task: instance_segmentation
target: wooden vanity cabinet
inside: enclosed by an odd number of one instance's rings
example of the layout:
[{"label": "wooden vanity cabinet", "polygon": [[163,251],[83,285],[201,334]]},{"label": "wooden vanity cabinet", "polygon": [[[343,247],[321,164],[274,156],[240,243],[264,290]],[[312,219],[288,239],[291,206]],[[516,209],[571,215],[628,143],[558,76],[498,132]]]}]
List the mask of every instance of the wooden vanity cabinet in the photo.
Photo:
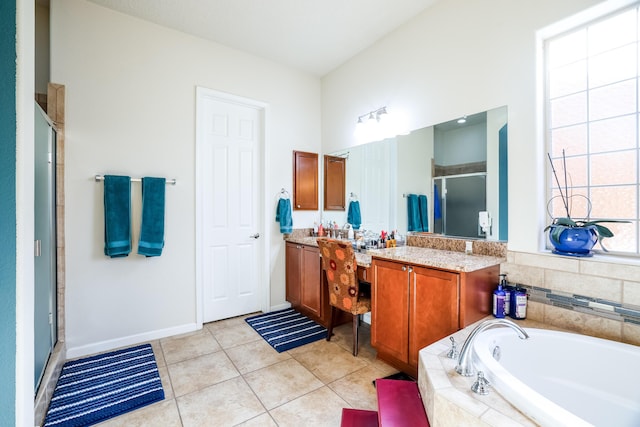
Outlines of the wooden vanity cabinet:
[{"label": "wooden vanity cabinet", "polygon": [[457,331],[459,315],[459,274],[420,267],[409,267],[410,277],[409,343],[409,365],[418,367],[418,354],[419,350]]},{"label": "wooden vanity cabinet", "polygon": [[318,154],[298,151],[293,151],[293,158],[294,183],[293,210],[318,210]]},{"label": "wooden vanity cabinet", "polygon": [[409,339],[409,307],[410,303],[409,294],[409,273],[405,264],[393,262],[374,260],[372,264],[373,275],[372,292],[371,331],[371,345],[377,349],[379,357],[389,356],[408,365]]},{"label": "wooden vanity cabinet", "polygon": [[344,211],[346,206],[346,158],[340,157],[325,155],[324,158],[324,210],[331,210]]},{"label": "wooden vanity cabinet", "polygon": [[[329,303],[329,292],[325,274],[322,268],[319,248],[315,246],[305,245],[287,242],[285,247],[286,267],[286,300],[291,303],[292,307],[323,326],[328,327],[331,314],[331,307]],[[349,322],[353,319],[348,312],[339,311],[334,322],[334,326]],[[358,269],[359,275],[361,269]]]},{"label": "wooden vanity cabinet", "polygon": [[388,261],[374,258],[372,264],[372,310],[371,343],[378,352],[378,357],[410,375],[417,376],[418,354],[421,349],[490,314],[491,293],[498,280],[499,266],[495,266],[469,273],[448,271],[393,261]]},{"label": "wooden vanity cabinet", "polygon": [[329,292],[322,289],[327,287],[322,285],[322,275],[321,262],[319,248],[312,246],[303,245],[287,242],[286,245],[286,299],[291,303],[293,307],[298,309],[306,315],[323,324],[325,315],[324,304],[325,299],[323,295]]}]

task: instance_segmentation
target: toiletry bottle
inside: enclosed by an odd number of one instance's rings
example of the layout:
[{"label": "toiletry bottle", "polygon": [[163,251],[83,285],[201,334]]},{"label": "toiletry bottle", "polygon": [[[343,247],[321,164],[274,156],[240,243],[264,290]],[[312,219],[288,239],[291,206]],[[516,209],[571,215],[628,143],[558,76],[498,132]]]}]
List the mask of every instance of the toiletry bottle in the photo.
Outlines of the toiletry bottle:
[{"label": "toiletry bottle", "polygon": [[510,299],[512,287],[509,285],[506,279],[506,274],[500,274],[500,283],[502,286],[502,288],[505,292],[504,308],[505,316],[509,315],[510,309]]},{"label": "toiletry bottle", "polygon": [[526,318],[527,304],[527,297],[526,290],[518,286],[513,288],[511,295],[510,307],[510,311],[509,315],[514,319],[521,320]]},{"label": "toiletry bottle", "polygon": [[350,224],[348,230],[347,235],[349,240],[354,240],[354,231],[352,226]]},{"label": "toiletry bottle", "polygon": [[318,236],[322,237],[323,235],[324,237],[324,228],[322,223],[322,221],[318,227]]},{"label": "toiletry bottle", "polygon": [[314,237],[318,235],[318,226],[317,222],[314,222],[313,233],[313,235]]},{"label": "toiletry bottle", "polygon": [[493,294],[493,313],[494,317],[499,318],[505,318],[505,311],[504,307],[505,301],[505,292],[502,287],[502,281],[496,289]]}]

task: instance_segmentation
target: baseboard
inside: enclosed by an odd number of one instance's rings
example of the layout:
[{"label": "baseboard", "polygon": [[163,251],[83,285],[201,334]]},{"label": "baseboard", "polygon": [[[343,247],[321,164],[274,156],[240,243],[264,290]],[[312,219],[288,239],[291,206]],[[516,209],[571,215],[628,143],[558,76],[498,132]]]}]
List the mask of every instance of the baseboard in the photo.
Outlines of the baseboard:
[{"label": "baseboard", "polygon": [[271,306],[269,310],[270,312],[275,311],[283,310],[286,309],[291,308],[291,304],[289,302],[285,302],[285,303],[273,306]]},{"label": "baseboard", "polygon": [[181,334],[195,331],[199,329],[196,323],[192,323],[164,329],[151,331],[140,334],[132,335],[111,340],[103,341],[82,346],[74,347],[67,348],[67,358],[72,359],[92,354],[108,351],[127,346],[155,340]]}]

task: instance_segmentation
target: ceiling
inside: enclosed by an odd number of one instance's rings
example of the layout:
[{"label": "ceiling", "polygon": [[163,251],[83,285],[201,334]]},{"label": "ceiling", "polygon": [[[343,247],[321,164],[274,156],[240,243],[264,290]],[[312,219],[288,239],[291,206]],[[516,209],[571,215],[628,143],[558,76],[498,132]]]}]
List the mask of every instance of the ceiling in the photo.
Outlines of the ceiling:
[{"label": "ceiling", "polygon": [[206,39],[320,76],[325,75],[409,20],[439,0],[326,0],[322,1],[300,0],[88,0],[96,4],[133,16]]}]

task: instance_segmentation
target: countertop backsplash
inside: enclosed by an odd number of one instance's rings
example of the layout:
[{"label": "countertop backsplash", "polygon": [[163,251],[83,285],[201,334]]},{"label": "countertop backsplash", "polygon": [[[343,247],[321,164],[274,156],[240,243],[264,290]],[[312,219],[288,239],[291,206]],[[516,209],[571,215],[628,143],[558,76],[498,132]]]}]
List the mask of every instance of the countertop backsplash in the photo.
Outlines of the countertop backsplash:
[{"label": "countertop backsplash", "polygon": [[457,252],[465,252],[467,241],[471,241],[473,249],[472,254],[481,255],[493,256],[502,258],[506,258],[507,250],[507,244],[502,242],[479,240],[475,240],[460,238],[455,238],[425,233],[419,234],[411,234],[407,235],[407,246],[413,246],[434,249],[445,250]]}]

